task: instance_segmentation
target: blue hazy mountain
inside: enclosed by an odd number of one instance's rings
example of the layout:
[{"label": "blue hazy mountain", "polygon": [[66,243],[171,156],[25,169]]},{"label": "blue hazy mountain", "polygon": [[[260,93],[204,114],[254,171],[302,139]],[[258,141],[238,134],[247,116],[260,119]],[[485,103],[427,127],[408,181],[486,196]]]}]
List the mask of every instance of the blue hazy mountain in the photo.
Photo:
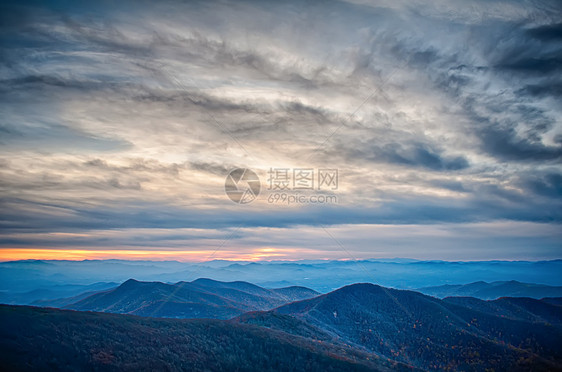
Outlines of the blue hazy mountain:
[{"label": "blue hazy mountain", "polygon": [[494,300],[483,300],[472,297],[448,297],[443,300],[448,303],[459,305],[477,311],[504,318],[535,323],[540,323],[562,325],[562,309],[559,305],[549,302],[548,299],[540,300],[522,297],[504,297]]},{"label": "blue hazy mountain", "polygon": [[[490,282],[515,280],[525,283],[534,283],[553,286],[562,286],[562,260],[530,262],[524,261],[494,261],[472,262],[424,261],[397,259],[383,260],[337,261],[306,260],[298,261],[252,262],[213,261],[200,263],[186,263],[171,261],[134,261],[112,260],[58,261],[17,261],[0,263],[0,302],[28,304],[36,300],[44,300],[77,295],[85,290],[65,295],[48,293],[50,289],[63,285],[88,285],[99,282],[112,282],[121,283],[130,278],[135,278],[142,281],[155,281],[174,283],[205,277],[223,281],[245,281],[269,288],[293,286],[301,286],[325,293],[351,283],[367,282],[400,289],[410,289],[449,284],[462,284],[480,281]],[[21,294],[39,289],[38,297],[24,296],[24,303]]]},{"label": "blue hazy mountain", "polygon": [[[113,288],[118,286],[118,283],[110,282],[99,282],[87,285],[77,284],[54,284],[50,285],[39,282],[37,287],[28,291],[20,292],[12,291],[5,289],[0,292],[0,303],[9,304],[30,304],[42,306],[47,305],[58,307],[66,303],[72,303],[79,299],[95,293],[99,291]],[[68,301],[69,297],[75,298],[75,301]]]},{"label": "blue hazy mountain", "polygon": [[[354,284],[315,298],[285,305],[271,311],[245,314],[237,319],[241,322],[277,329],[305,337],[316,329],[321,330],[315,338],[322,342],[336,340],[384,356],[425,369],[478,370],[492,369],[497,370],[553,370],[562,368],[562,307],[530,299],[507,299],[491,303],[476,299],[469,301],[454,299],[445,301],[412,291],[390,289],[370,284]],[[288,317],[297,320],[300,324],[291,324]]]},{"label": "blue hazy mountain", "polygon": [[447,285],[419,288],[415,290],[428,295],[443,298],[453,296],[464,296],[473,297],[481,299],[496,299],[502,297],[526,297],[538,299],[546,297],[562,297],[562,286],[552,286],[518,282],[514,280],[509,281],[502,281],[487,283],[482,281],[461,285]]},{"label": "blue hazy mountain", "polygon": [[[63,307],[69,309],[130,314],[158,317],[187,318],[205,318],[228,319],[249,311],[270,309],[291,302],[317,296],[319,293],[305,287],[291,287],[275,289],[266,289],[247,282],[221,282],[208,279],[198,279],[192,282],[179,282],[175,284],[168,284],[160,282],[142,282],[131,279],[122,284],[117,288],[93,294]],[[55,306],[55,304],[44,303],[43,305]]]}]

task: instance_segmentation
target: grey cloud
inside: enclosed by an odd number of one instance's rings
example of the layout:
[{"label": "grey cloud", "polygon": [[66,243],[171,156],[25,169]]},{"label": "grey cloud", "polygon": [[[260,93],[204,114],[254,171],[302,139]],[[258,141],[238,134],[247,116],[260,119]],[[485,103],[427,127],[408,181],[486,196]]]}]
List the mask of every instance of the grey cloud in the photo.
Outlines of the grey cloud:
[{"label": "grey cloud", "polygon": [[[541,140],[537,137],[537,133],[543,132],[548,126],[549,120],[541,116],[537,120],[525,122],[529,127],[529,130],[524,138],[515,131],[515,123],[507,122],[491,122],[486,118],[473,112],[472,117],[475,123],[479,124],[475,131],[482,142],[483,149],[488,153],[504,161],[553,161],[562,158],[562,146],[550,146],[543,144]],[[473,110],[470,106],[466,105],[467,110]]]},{"label": "grey cloud", "polygon": [[137,158],[129,159],[126,165],[122,164],[117,165],[98,158],[82,161],[77,159],[69,160],[49,160],[32,163],[23,163],[30,166],[29,170],[19,165],[17,161],[6,161],[2,170],[3,175],[0,185],[4,196],[15,198],[24,204],[22,200],[29,199],[35,201],[42,198],[44,201],[62,199],[70,205],[80,202],[80,198],[91,200],[98,199],[97,203],[108,203],[108,200],[98,196],[98,190],[110,193],[110,199],[116,199],[131,196],[130,192],[138,193],[144,191],[141,184],[164,180],[172,181],[177,180],[181,171],[189,169],[187,164],[163,164],[157,161],[150,159]]},{"label": "grey cloud", "polygon": [[548,173],[543,175],[537,175],[529,177],[520,181],[525,188],[529,190],[534,194],[542,197],[559,199],[562,198],[562,173]]},{"label": "grey cloud", "polygon": [[79,130],[70,126],[49,122],[44,122],[39,125],[31,127],[11,122],[9,117],[4,117],[0,125],[0,131],[4,133],[0,142],[7,148],[17,149],[34,148],[40,147],[45,151],[75,150],[107,151],[114,150],[123,150],[131,147],[130,143],[121,139],[105,138]]},{"label": "grey cloud", "polygon": [[528,57],[516,55],[506,55],[504,60],[498,61],[497,68],[513,70],[518,72],[543,74],[548,73],[555,72],[562,69],[562,58],[554,57],[548,57],[546,56],[541,58],[537,57]]},{"label": "grey cloud", "polygon": [[462,157],[446,157],[427,144],[416,142],[410,143],[388,143],[380,145],[375,144],[364,147],[362,152],[351,150],[351,156],[357,159],[367,159],[374,162],[379,162],[424,168],[436,171],[452,171],[466,169],[469,165],[468,161]]},{"label": "grey cloud", "polygon": [[[428,72],[436,87],[447,93],[452,99],[452,109],[460,107],[472,125],[461,128],[461,132],[470,133],[480,140],[482,151],[502,161],[541,161],[558,160],[562,155],[562,147],[549,145],[543,142],[543,137],[556,123],[554,117],[557,112],[547,108],[533,98],[556,97],[559,93],[556,70],[560,67],[562,51],[558,46],[544,51],[539,46],[531,43],[521,24],[512,24],[508,23],[503,25],[504,31],[497,24],[489,32],[507,40],[485,57],[489,59],[489,66],[469,65],[462,61],[459,55],[432,55],[434,59],[432,67],[418,67]],[[495,82],[501,86],[507,86],[500,93],[490,88]],[[488,54],[487,41],[484,37],[482,49]],[[483,36],[488,26],[475,34]],[[446,70],[438,66],[452,65]]]},{"label": "grey cloud", "polygon": [[562,47],[557,41],[557,36],[560,32],[560,25],[549,25],[526,29],[524,24],[514,23],[502,37],[502,43],[496,46],[495,50],[491,54],[491,63],[495,68],[517,74],[524,74],[528,78],[532,78],[536,76],[545,76],[559,71],[562,67]]},{"label": "grey cloud", "polygon": [[198,162],[190,162],[191,168],[200,171],[208,172],[208,173],[220,176],[226,177],[230,170],[232,170],[235,166],[227,166],[223,164],[214,163]]},{"label": "grey cloud", "polygon": [[528,29],[527,32],[530,36],[544,41],[549,41],[562,40],[562,23],[555,24],[549,24],[541,26]]},{"label": "grey cloud", "polygon": [[241,213],[239,208],[226,201],[219,214],[211,210],[187,209],[168,204],[149,202],[114,202],[113,207],[79,206],[64,206],[46,203],[32,203],[28,201],[2,198],[1,203],[4,210],[0,224],[5,232],[29,231],[78,231],[82,229],[163,228],[173,229],[184,228],[218,229],[241,226],[248,227],[289,227],[302,225],[375,224],[406,224],[421,223],[426,224],[489,221],[500,219],[541,222],[562,222],[560,204],[553,204],[547,201],[535,201],[531,209],[525,205],[488,196],[461,201],[449,198],[411,197],[403,197],[399,200],[389,200],[374,207],[344,206],[317,206],[304,209],[262,210],[253,210],[249,213]]},{"label": "grey cloud", "polygon": [[452,191],[466,193],[470,191],[463,183],[463,182],[447,180],[433,180],[429,182],[432,186]]},{"label": "grey cloud", "polygon": [[396,165],[434,171],[459,171],[467,168],[471,165],[464,156],[447,154],[444,149],[447,144],[437,144],[434,140],[415,131],[411,132],[405,130],[382,126],[375,126],[360,128],[352,126],[341,130],[331,140],[335,145],[326,144],[326,148],[322,150],[324,159],[335,158],[342,156],[347,164],[363,164],[367,162]]},{"label": "grey cloud", "polygon": [[557,98],[562,96],[562,82],[547,82],[545,81],[540,83],[527,85],[517,92],[523,96],[528,95],[542,97],[553,97]]},{"label": "grey cloud", "polygon": [[163,164],[155,160],[139,158],[131,159],[128,165],[124,166],[119,166],[108,164],[108,162],[98,158],[97,158],[83,162],[83,166],[111,171],[120,172],[134,172],[136,171],[154,173],[163,173],[174,176],[177,176],[180,170],[186,168],[186,164],[178,164],[174,163],[170,164]]},{"label": "grey cloud", "polygon": [[[450,14],[432,18],[431,12],[405,11],[403,5],[381,9],[335,1],[308,4],[256,2],[241,2],[235,13],[228,13],[230,3],[220,3],[220,10],[210,12],[206,2],[168,3],[162,7],[146,2],[113,4],[119,11],[99,3],[31,7],[15,21],[2,24],[1,72],[2,152],[2,228],[8,231],[39,231],[103,229],[142,227],[223,229],[233,226],[284,226],[330,224],[479,222],[497,219],[561,222],[559,163],[562,153],[559,112],[548,98],[560,97],[559,72],[561,65],[560,24],[537,26],[529,20],[502,18],[482,21]],[[191,189],[167,196],[157,181],[174,188],[184,172],[205,172],[213,179],[248,161],[231,150],[239,140],[254,155],[277,156],[280,163],[300,163],[337,128],[338,132],[310,159],[348,171],[353,192],[341,191],[343,205],[276,210],[269,208],[237,209],[226,200],[190,198]],[[167,6],[180,8],[165,19],[160,17]],[[370,172],[384,173],[380,186]],[[76,153],[71,158],[59,155],[68,151]],[[41,170],[24,169],[30,162]],[[410,187],[411,194],[393,186]],[[349,115],[365,101],[355,117]],[[517,3],[512,5],[518,11],[526,6]],[[20,156],[25,150],[33,153],[27,158]],[[64,178],[65,171],[78,176]]]}]

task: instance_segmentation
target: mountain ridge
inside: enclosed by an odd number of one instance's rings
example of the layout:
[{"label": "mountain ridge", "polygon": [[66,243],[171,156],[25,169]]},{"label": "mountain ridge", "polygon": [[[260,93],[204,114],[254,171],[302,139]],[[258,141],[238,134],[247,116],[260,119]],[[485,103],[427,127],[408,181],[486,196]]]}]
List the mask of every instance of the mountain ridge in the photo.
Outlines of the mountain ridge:
[{"label": "mountain ridge", "polygon": [[461,284],[453,285],[449,284],[438,286],[424,287],[416,289],[416,291],[439,298],[452,297],[473,297],[485,300],[491,300],[503,297],[528,297],[538,299],[546,297],[562,297],[562,286],[553,286],[541,284],[527,283],[514,280],[508,281],[497,281],[491,282],[479,281],[466,284]]},{"label": "mountain ridge", "polygon": [[559,315],[548,320],[556,320],[555,324],[528,318],[529,313],[543,310],[528,305],[526,316],[504,318],[485,307],[477,309],[442,300],[413,291],[392,289],[366,283],[344,286],[337,290],[314,298],[286,304],[267,312],[249,314],[241,316],[236,320],[274,328],[278,327],[276,315],[290,316],[320,329],[341,342],[358,346],[376,354],[391,358],[424,369],[465,369],[490,367],[502,370],[535,366],[539,369],[562,369],[562,351],[557,347],[562,341],[562,325],[559,321],[562,309],[554,305],[543,304],[547,308],[554,311]]},{"label": "mountain ridge", "polygon": [[318,292],[302,287],[291,287],[275,289],[266,289],[250,283],[240,281],[230,282],[222,282],[205,278],[201,278],[190,282],[178,282],[174,284],[168,284],[160,282],[146,282],[130,279],[126,281],[116,288],[91,295],[76,302],[64,306],[65,309],[109,312],[159,317],[203,318],[229,319],[249,311],[270,309],[295,300],[308,298],[318,295]]}]

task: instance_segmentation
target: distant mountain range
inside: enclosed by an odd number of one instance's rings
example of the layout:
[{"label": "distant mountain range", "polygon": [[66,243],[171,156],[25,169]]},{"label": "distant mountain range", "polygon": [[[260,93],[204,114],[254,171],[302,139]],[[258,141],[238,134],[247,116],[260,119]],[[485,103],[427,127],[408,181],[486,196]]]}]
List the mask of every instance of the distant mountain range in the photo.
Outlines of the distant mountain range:
[{"label": "distant mountain range", "polygon": [[562,297],[562,286],[553,286],[525,283],[512,280],[513,281],[499,281],[488,283],[482,281],[461,285],[445,285],[420,288],[415,290],[422,293],[440,298],[455,296],[467,296],[482,299],[496,299],[502,297],[526,297],[538,299],[546,297]]},{"label": "distant mountain range", "polygon": [[[61,299],[63,302],[70,297],[79,297],[95,293],[99,291],[117,287],[120,283],[110,282],[99,282],[87,285],[67,284],[45,285],[42,283],[38,283],[37,287],[29,291],[17,292],[10,289],[5,289],[0,292],[0,303],[8,304],[31,305],[37,305],[42,306],[44,302]],[[62,306],[62,301],[55,306]]]},{"label": "distant mountain range", "polygon": [[[68,309],[118,313],[157,317],[229,319],[238,315],[251,311],[271,309],[290,302],[311,298],[320,294],[310,289],[296,286],[276,289],[267,289],[245,282],[221,282],[208,279],[200,279],[190,282],[181,282],[174,284],[167,284],[159,282],[142,282],[130,279],[114,289],[104,291],[79,299],[73,303],[67,303],[62,307]],[[44,306],[53,306],[62,300],[58,300],[51,303],[45,301]]]},{"label": "distant mountain range", "polygon": [[[383,286],[402,289],[411,289],[448,284],[468,283],[480,280],[488,282],[515,280],[527,283],[537,283],[562,287],[562,260],[542,261],[484,261],[478,262],[422,261],[395,258],[391,259],[370,259],[357,261],[345,260],[313,260],[256,262],[219,260],[197,263],[166,261],[88,260],[83,261],[35,260],[0,262],[0,299],[3,303],[20,304],[30,304],[36,300],[46,300],[73,296],[87,290],[61,295],[51,294],[47,291],[69,285],[87,285],[98,282],[112,282],[121,283],[131,278],[143,281],[156,281],[171,283],[205,277],[223,281],[246,281],[268,288],[301,286],[325,293],[349,284],[361,282],[374,282]],[[26,296],[26,302],[12,301],[13,297],[21,298],[21,294],[40,289],[34,297]]]},{"label": "distant mountain range", "polygon": [[[413,291],[391,289],[371,284],[354,284],[320,295],[306,288],[286,288],[271,290],[243,282],[227,283],[206,279],[170,284],[129,280],[117,288],[87,297],[70,306],[76,309],[120,312],[169,317],[235,317],[229,320],[197,320],[141,318],[124,315],[73,312],[25,307],[0,306],[0,358],[7,365],[23,365],[25,370],[49,369],[50,363],[66,366],[68,370],[79,369],[135,370],[137,366],[173,370],[312,370],[330,371],[381,370],[524,370],[543,371],[562,370],[562,307],[559,299],[503,298],[491,301],[465,297],[450,297],[442,300]],[[255,311],[256,307],[271,309]],[[37,353],[23,350],[42,350]]]}]

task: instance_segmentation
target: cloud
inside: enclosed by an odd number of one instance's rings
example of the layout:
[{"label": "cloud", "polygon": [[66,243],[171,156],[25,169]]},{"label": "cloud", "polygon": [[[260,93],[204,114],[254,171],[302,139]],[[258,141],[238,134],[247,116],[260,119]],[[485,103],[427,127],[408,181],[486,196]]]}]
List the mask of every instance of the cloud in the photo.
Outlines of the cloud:
[{"label": "cloud", "polygon": [[[405,139],[402,143],[396,142],[376,144],[376,138],[372,138],[373,143],[367,142],[348,150],[348,154],[349,160],[367,160],[376,163],[392,164],[397,165],[413,167],[420,167],[435,171],[454,171],[468,168],[469,164],[467,160],[462,156],[452,157],[443,156],[440,152],[427,144],[414,141],[410,143]],[[349,142],[346,142],[346,146],[349,146]]]},{"label": "cloud", "polygon": [[555,24],[549,24],[536,27],[528,29],[527,32],[530,36],[543,41],[554,41],[562,39],[562,23]]},{"label": "cloud", "polygon": [[[218,3],[161,1],[116,4],[92,2],[6,5],[1,25],[0,76],[0,140],[2,227],[6,232],[45,233],[70,230],[75,232],[113,229],[199,229],[268,228],[349,224],[458,224],[500,220],[561,224],[560,182],[562,149],[559,99],[562,52],[560,42],[559,3],[546,1],[541,7],[525,2],[376,2],[258,2]],[[338,205],[275,207],[259,199],[246,209],[229,201],[224,194],[225,173],[236,167],[250,167],[266,178],[268,168],[336,168],[341,172]],[[141,244],[138,239],[125,234],[119,244]],[[2,245],[25,243],[11,238]]]}]

